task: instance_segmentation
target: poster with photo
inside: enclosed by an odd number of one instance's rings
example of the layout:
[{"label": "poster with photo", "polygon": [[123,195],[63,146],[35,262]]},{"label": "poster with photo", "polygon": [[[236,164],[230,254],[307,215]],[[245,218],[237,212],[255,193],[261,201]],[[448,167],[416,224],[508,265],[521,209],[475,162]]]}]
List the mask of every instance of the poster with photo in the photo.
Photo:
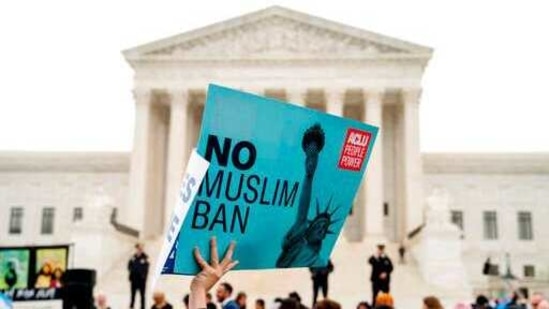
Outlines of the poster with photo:
[{"label": "poster with photo", "polygon": [[54,246],[33,246],[11,247],[0,247],[0,292],[10,300],[15,302],[22,301],[53,300],[61,298],[61,278],[69,266],[69,245],[56,245]]},{"label": "poster with photo", "polygon": [[61,278],[67,267],[67,248],[44,248],[36,250],[36,264],[35,268],[36,272],[34,286],[36,288],[61,288]]},{"label": "poster with photo", "polygon": [[26,249],[0,249],[0,290],[9,290],[19,288],[26,288],[28,280],[29,274],[30,251]]}]

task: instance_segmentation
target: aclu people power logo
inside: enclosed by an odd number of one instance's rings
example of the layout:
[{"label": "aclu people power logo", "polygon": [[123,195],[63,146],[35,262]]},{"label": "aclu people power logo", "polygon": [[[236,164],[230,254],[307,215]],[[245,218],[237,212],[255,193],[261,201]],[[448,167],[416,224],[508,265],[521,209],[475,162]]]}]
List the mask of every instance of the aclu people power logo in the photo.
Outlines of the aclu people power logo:
[{"label": "aclu people power logo", "polygon": [[367,156],[369,143],[371,139],[372,133],[356,129],[351,128],[348,129],[338,165],[338,168],[353,171],[360,171],[362,167],[364,161]]}]

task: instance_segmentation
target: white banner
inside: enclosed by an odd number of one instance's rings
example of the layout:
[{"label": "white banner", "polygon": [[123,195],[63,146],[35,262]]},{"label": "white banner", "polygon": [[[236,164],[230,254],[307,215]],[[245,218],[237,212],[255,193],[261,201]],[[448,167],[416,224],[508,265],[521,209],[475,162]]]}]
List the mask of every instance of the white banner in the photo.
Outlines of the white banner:
[{"label": "white banner", "polygon": [[176,240],[183,223],[186,215],[196,195],[208,168],[210,163],[198,154],[194,148],[187,164],[177,198],[177,203],[172,214],[172,218],[163,243],[162,248],[156,261],[156,266],[152,281],[152,290],[155,289],[157,281],[160,276],[165,263]]}]

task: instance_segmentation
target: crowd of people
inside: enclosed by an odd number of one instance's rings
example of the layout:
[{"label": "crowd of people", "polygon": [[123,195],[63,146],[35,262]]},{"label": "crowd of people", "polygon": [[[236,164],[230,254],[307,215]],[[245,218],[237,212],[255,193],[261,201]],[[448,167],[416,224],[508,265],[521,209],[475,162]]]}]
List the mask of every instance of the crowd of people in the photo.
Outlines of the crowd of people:
[{"label": "crowd of people", "polygon": [[[216,240],[212,238],[210,246],[212,260],[208,263],[203,259],[197,248],[194,253],[195,258],[202,271],[192,280],[190,292],[183,297],[182,302],[185,309],[310,309],[307,305],[302,303],[301,296],[296,292],[292,292],[286,297],[281,297],[274,299],[273,304],[267,308],[265,299],[256,299],[253,308],[247,307],[248,299],[246,292],[234,293],[234,287],[228,282],[218,283],[224,274],[232,269],[238,262],[232,260],[235,244],[230,245],[225,256],[220,262],[218,257]],[[395,301],[390,291],[391,275],[393,271],[393,265],[391,259],[386,255],[384,245],[378,245],[376,253],[369,258],[368,262],[371,266],[372,301],[359,301],[355,309],[395,309]],[[457,303],[453,309],[549,309],[549,302],[541,293],[534,293],[528,302],[517,293],[512,293],[508,298],[490,300],[487,296],[480,295],[473,301],[469,303]],[[141,309],[145,309],[145,289],[149,265],[148,257],[143,250],[143,245],[137,244],[135,253],[131,258],[128,264],[131,296],[130,303],[130,308],[134,308],[136,292],[139,292]],[[330,260],[327,266],[310,268],[313,290],[312,309],[341,309],[341,305],[335,300],[328,297],[328,277],[334,270],[334,265]],[[168,302],[164,293],[160,291],[155,291],[152,298],[153,302],[151,309],[174,309],[173,305]],[[426,296],[417,308],[430,309],[444,309],[441,302],[436,296]],[[105,295],[99,294],[96,298],[96,309],[109,309]],[[210,291],[217,284],[215,295],[216,305]],[[320,290],[324,299],[317,302]],[[399,255],[402,263],[403,254]]]},{"label": "crowd of people", "polygon": [[[506,299],[496,299],[490,300],[486,297],[482,295],[478,296],[472,303],[458,303],[452,309],[549,309],[549,301],[540,293],[535,293],[528,302],[524,300],[520,301],[513,295]],[[286,298],[278,298],[274,299],[274,306],[267,308],[265,300],[260,298],[255,300],[253,309],[267,309],[271,308],[284,309],[308,309],[307,306],[301,303],[300,294],[293,292]],[[219,306],[215,304],[210,293],[207,294],[207,300],[206,309],[248,309],[247,300],[244,292],[239,292],[233,301],[230,297],[219,302]],[[373,307],[368,301],[362,301],[357,304],[356,309],[395,309],[395,302],[391,294],[382,292],[376,296],[376,303]],[[152,299],[153,303],[150,309],[171,309],[176,308],[166,300],[164,293],[160,292],[155,292]],[[431,296],[423,298],[423,303],[419,304],[417,308],[428,309],[445,309],[440,301],[437,297]],[[336,301],[327,298],[315,303],[314,309],[341,309],[341,305]],[[110,309],[105,294],[98,294],[96,297],[96,309]],[[183,299],[183,305],[185,309],[190,309],[189,304],[189,293]],[[226,292],[226,286],[230,286],[229,283],[220,284]]]}]

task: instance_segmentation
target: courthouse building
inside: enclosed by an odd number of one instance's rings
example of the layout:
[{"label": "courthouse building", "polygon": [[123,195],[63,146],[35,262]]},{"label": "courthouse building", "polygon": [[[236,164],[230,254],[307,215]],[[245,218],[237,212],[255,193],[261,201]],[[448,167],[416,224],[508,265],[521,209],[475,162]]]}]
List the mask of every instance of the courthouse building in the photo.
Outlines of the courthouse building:
[{"label": "courthouse building", "polygon": [[[134,72],[135,128],[132,153],[36,153],[0,152],[0,246],[61,243],[74,243],[74,265],[98,268],[101,280],[106,280],[128,255],[133,241],[140,238],[156,248],[173,205],[186,160],[198,137],[206,90],[209,83],[216,83],[275,98],[340,116],[356,119],[380,126],[381,135],[372,156],[367,175],[354,204],[335,252],[336,277],[357,286],[333,292],[357,301],[368,294],[366,257],[378,241],[386,241],[392,251],[403,241],[418,258],[402,267],[401,275],[414,284],[444,289],[443,281],[431,281],[425,267],[454,272],[462,265],[467,271],[460,277],[471,291],[485,291],[499,284],[499,277],[487,277],[480,272],[488,255],[503,276],[509,264],[519,286],[542,290],[549,285],[549,230],[542,221],[549,216],[549,154],[512,154],[422,153],[419,144],[419,111],[421,107],[422,76],[433,54],[430,48],[279,7],[270,8],[123,51]],[[445,243],[458,244],[459,256],[447,256],[452,265],[444,265],[444,248],[426,244],[425,235],[430,222],[451,222],[457,227],[446,236],[429,235]],[[255,276],[249,289],[261,289],[261,278]],[[301,279],[304,294],[309,292],[308,275]],[[430,249],[430,258],[422,257]]]}]

